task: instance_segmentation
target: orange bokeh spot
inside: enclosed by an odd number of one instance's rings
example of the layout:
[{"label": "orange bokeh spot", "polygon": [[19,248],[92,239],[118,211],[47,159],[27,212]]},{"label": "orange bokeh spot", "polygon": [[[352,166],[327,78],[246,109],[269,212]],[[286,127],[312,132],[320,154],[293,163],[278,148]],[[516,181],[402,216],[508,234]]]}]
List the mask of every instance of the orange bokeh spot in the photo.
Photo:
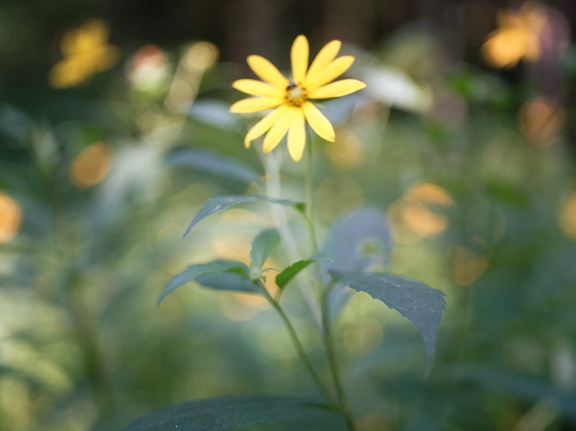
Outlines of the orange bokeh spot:
[{"label": "orange bokeh spot", "polygon": [[559,224],[562,231],[569,237],[576,240],[576,193],[572,193],[564,202],[560,210],[559,219]]},{"label": "orange bokeh spot", "polygon": [[417,242],[426,237],[437,235],[447,229],[449,222],[448,217],[444,214],[446,210],[454,205],[454,201],[448,192],[441,187],[430,183],[420,183],[410,188],[399,200],[398,198],[390,207],[388,213],[391,223],[392,233],[394,237],[398,242],[407,244]]},{"label": "orange bokeh spot", "polygon": [[538,146],[548,146],[553,144],[557,139],[564,125],[566,114],[564,109],[551,101],[543,97],[537,97],[521,105],[517,116],[520,129],[522,133],[531,144]]},{"label": "orange bokeh spot", "polygon": [[105,178],[109,170],[111,161],[111,154],[107,144],[103,142],[97,142],[90,145],[81,151],[72,162],[69,169],[69,175],[73,183],[79,188],[84,189],[89,188],[97,184]]},{"label": "orange bokeh spot", "polygon": [[457,285],[464,287],[471,285],[475,282],[485,273],[489,266],[489,260],[487,256],[473,251],[466,247],[457,244],[452,251],[451,274],[454,281]]},{"label": "orange bokeh spot", "polygon": [[15,200],[5,193],[0,192],[0,243],[9,241],[17,234],[22,220],[22,211],[20,205]]}]

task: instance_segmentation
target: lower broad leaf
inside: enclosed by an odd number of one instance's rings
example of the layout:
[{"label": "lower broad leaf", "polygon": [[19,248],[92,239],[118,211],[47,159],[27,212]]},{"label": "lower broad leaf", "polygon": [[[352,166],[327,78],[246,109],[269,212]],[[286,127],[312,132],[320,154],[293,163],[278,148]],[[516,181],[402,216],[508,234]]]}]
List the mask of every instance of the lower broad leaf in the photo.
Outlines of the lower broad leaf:
[{"label": "lower broad leaf", "polygon": [[367,292],[373,298],[382,301],[389,307],[396,310],[413,323],[423,337],[428,357],[428,368],[433,360],[437,333],[445,306],[444,293],[437,289],[432,288],[419,281],[409,279],[392,274],[330,270],[329,273],[336,279],[357,291]]},{"label": "lower broad leaf", "polygon": [[[341,417],[326,406],[302,399],[291,397],[275,395],[258,394],[256,395],[241,395],[225,396],[182,403],[150,413],[131,422],[119,431],[169,431],[179,430],[186,431],[232,431],[245,429],[245,427],[263,424],[280,424],[284,422],[294,423],[294,418],[309,419],[316,424],[319,418],[325,430],[335,430],[344,429]],[[299,429],[306,428],[306,424],[300,422]]]}]

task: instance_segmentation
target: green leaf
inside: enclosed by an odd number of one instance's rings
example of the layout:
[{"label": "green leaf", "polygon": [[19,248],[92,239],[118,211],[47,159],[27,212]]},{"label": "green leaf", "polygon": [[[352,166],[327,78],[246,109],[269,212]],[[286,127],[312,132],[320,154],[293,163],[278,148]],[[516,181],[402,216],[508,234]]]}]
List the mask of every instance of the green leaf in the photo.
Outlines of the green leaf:
[{"label": "green leaf", "polygon": [[184,236],[186,236],[191,229],[201,220],[215,213],[242,203],[262,201],[288,206],[292,206],[302,212],[302,204],[294,201],[282,199],[275,199],[261,196],[229,195],[224,195],[222,196],[218,196],[211,199],[203,206],[185,231]]},{"label": "green leaf", "polygon": [[205,287],[216,290],[233,291],[248,293],[261,293],[261,290],[255,282],[251,281],[247,272],[249,268],[243,267],[236,267],[224,272],[204,274],[196,278],[195,281]]},{"label": "green leaf", "polygon": [[300,261],[295,262],[283,270],[277,275],[275,280],[277,285],[282,289],[289,282],[302,270],[312,263],[321,260],[331,260],[331,256],[325,253],[321,253],[313,256],[308,259],[298,260]]},{"label": "green leaf", "polygon": [[343,423],[340,417],[326,406],[297,398],[284,396],[259,394],[257,395],[242,395],[224,396],[201,400],[182,403],[150,413],[131,422],[119,431],[230,431],[243,430],[247,427],[262,424],[280,424],[284,422],[300,421],[299,425],[292,429],[309,429],[301,419],[322,419],[322,423],[326,423],[326,429],[343,429]]},{"label": "green leaf", "polygon": [[258,235],[257,235],[252,244],[252,248],[250,253],[251,263],[251,267],[255,269],[260,269],[273,250],[280,244],[280,236],[277,230],[273,228],[262,230]]},{"label": "green leaf", "polygon": [[179,148],[166,156],[166,162],[173,165],[191,167],[198,171],[238,182],[246,185],[259,180],[260,176],[257,172],[247,165],[205,149],[197,148]]},{"label": "green leaf", "polygon": [[234,261],[221,260],[217,260],[209,263],[190,265],[184,270],[172,277],[167,284],[164,290],[160,295],[157,302],[158,302],[158,306],[166,296],[177,288],[186,283],[191,281],[195,281],[199,282],[198,278],[206,275],[215,273],[222,274],[223,272],[232,270],[236,268],[242,267],[242,263]]},{"label": "green leaf", "polygon": [[381,273],[356,272],[335,270],[329,270],[330,274],[336,279],[354,289],[368,293],[373,298],[382,301],[389,307],[396,310],[413,323],[423,337],[428,357],[428,368],[433,360],[437,333],[445,306],[444,293],[437,289],[432,288],[419,281],[407,279],[396,275]]}]

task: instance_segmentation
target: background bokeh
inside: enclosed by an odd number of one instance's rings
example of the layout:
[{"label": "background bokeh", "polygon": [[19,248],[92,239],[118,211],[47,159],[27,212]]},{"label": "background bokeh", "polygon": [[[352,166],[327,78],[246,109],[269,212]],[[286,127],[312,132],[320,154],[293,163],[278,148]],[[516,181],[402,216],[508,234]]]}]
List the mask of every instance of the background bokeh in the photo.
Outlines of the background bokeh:
[{"label": "background bokeh", "polygon": [[[117,429],[146,412],[186,400],[232,393],[265,392],[319,396],[307,378],[276,315],[262,301],[246,295],[215,293],[190,284],[173,293],[157,308],[156,300],[169,278],[187,265],[219,257],[246,260],[253,235],[273,222],[265,206],[243,206],[206,220],[182,240],[183,232],[202,204],[214,194],[264,193],[261,153],[242,148],[243,135],[254,118],[231,117],[226,108],[241,96],[229,87],[232,80],[250,75],[244,61],[247,54],[262,54],[286,70],[290,44],[297,34],[306,33],[314,51],[336,37],[357,60],[350,74],[369,85],[360,95],[326,103],[325,110],[338,129],[335,144],[316,143],[315,178],[321,230],[348,211],[367,205],[387,216],[393,244],[377,268],[418,279],[447,293],[448,306],[439,333],[435,364],[426,378],[426,352],[417,331],[392,311],[357,293],[338,321],[336,330],[351,406],[361,430],[458,430],[555,431],[576,429],[576,197],[575,157],[576,3],[570,0],[542,2],[475,0],[392,1],[140,0],[0,0],[0,431],[80,431]],[[296,288],[284,298],[308,349],[322,365],[321,343]],[[301,199],[301,165],[292,163],[280,148],[272,156],[283,160],[284,197]],[[280,256],[269,265],[281,268]]]}]

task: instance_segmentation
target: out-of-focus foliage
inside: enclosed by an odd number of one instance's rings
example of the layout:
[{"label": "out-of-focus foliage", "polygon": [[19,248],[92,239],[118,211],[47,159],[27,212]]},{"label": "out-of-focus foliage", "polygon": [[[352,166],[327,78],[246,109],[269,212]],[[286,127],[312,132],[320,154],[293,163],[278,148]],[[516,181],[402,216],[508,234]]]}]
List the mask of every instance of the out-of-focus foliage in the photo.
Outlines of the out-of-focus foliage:
[{"label": "out-of-focus foliage", "polygon": [[[119,64],[80,86],[60,91],[49,87],[49,69],[58,62],[62,28],[52,28],[53,59],[36,70],[27,69],[22,82],[34,82],[16,97],[0,99],[0,429],[8,431],[77,431],[118,429],[146,412],[187,400],[228,394],[269,392],[318,396],[311,382],[307,380],[279,320],[261,299],[252,295],[217,293],[195,286],[172,293],[158,308],[155,301],[170,278],[189,263],[221,258],[249,262],[250,242],[272,220],[243,205],[207,219],[183,240],[182,235],[201,206],[214,194],[262,193],[260,154],[244,150],[241,139],[248,126],[228,114],[229,103],[237,98],[228,83],[241,76],[236,67],[218,60],[218,50],[212,43],[200,42],[164,48],[147,41],[122,44]],[[407,26],[386,37],[366,51],[350,45],[360,64],[351,73],[369,84],[363,94],[343,103],[327,102],[323,108],[337,126],[335,143],[324,144],[315,166],[318,206],[324,229],[346,211],[366,204],[388,217],[392,234],[391,257],[373,266],[421,280],[446,292],[448,305],[439,333],[434,365],[425,378],[426,352],[415,328],[364,294],[356,292],[335,327],[352,409],[361,430],[567,430],[576,427],[576,189],[571,123],[575,114],[570,86],[576,81],[574,47],[561,31],[543,33],[556,57],[526,55],[510,72],[454,60],[454,52],[422,27]],[[10,71],[48,49],[40,28],[15,20],[28,12],[1,4],[0,49],[11,56]],[[308,350],[320,349],[316,336],[306,328],[312,324],[300,311],[303,300],[295,289],[285,297]],[[299,200],[299,165],[286,163],[283,182],[290,199]],[[2,44],[3,39],[44,48],[14,56],[18,46]],[[187,149],[207,158],[203,167],[187,162]],[[480,47],[494,25],[476,42],[474,60],[480,59]],[[0,83],[6,94],[15,94],[4,75]],[[226,174],[211,165],[225,156]],[[486,51],[497,49],[497,42],[487,42]],[[460,8],[470,14],[474,1]]]}]

